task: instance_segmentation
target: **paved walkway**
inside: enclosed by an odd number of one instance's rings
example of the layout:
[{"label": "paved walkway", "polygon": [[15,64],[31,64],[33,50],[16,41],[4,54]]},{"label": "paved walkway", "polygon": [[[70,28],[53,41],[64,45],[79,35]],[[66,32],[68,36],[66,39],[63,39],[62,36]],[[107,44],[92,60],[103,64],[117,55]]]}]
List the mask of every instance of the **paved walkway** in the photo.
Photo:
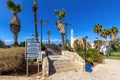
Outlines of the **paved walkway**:
[{"label": "paved walkway", "polygon": [[120,60],[112,60],[106,59],[103,64],[99,64],[92,69],[94,70],[90,73],[84,72],[71,71],[58,73],[54,74],[50,76],[49,76],[48,80],[120,80]]}]

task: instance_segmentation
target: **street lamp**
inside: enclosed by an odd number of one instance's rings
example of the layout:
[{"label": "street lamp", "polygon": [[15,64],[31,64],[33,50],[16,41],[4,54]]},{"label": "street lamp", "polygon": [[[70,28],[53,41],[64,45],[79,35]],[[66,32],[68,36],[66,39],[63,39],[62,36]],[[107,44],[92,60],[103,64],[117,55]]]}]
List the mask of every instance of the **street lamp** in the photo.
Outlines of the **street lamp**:
[{"label": "street lamp", "polygon": [[63,23],[66,28],[66,49],[67,47],[67,27],[68,27],[72,24],[64,23]]},{"label": "street lamp", "polygon": [[84,53],[85,63],[86,61],[86,40],[88,37],[89,36],[85,36],[83,39],[84,43],[84,49],[85,55]]},{"label": "street lamp", "polygon": [[42,25],[48,23],[48,21],[42,20],[38,20],[40,21],[36,21],[36,23],[40,23],[41,27],[41,49],[42,47]]}]

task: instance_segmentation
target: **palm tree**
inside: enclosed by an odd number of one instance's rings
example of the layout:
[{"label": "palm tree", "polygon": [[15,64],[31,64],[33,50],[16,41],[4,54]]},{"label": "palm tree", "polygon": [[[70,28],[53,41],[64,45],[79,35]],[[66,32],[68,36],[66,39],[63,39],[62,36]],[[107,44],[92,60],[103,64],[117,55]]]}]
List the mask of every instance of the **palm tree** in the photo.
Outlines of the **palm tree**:
[{"label": "palm tree", "polygon": [[58,17],[58,21],[56,22],[56,26],[57,26],[60,33],[61,33],[62,39],[62,50],[64,50],[64,37],[65,33],[64,26],[62,22],[62,19],[65,17],[66,13],[66,12],[63,8],[61,11],[56,9],[55,11],[55,15]]},{"label": "palm tree", "polygon": [[36,0],[34,0],[32,7],[34,14],[34,22],[35,34],[36,41],[38,42],[38,34],[37,25],[36,20],[37,22],[36,13],[37,7]]},{"label": "palm tree", "polygon": [[18,36],[18,34],[20,30],[20,21],[17,15],[18,12],[21,12],[21,5],[18,4],[18,5],[12,1],[10,0],[9,1],[8,0],[6,4],[9,10],[12,11],[12,15],[13,14],[11,18],[9,23],[10,27],[10,31],[14,34],[14,46],[18,46],[18,40],[17,42]]},{"label": "palm tree", "polygon": [[50,31],[49,30],[47,31],[48,37],[48,44],[50,44]]},{"label": "palm tree", "polygon": [[116,35],[117,35],[119,31],[118,28],[113,26],[113,27],[110,28],[110,36],[112,41],[116,39]]},{"label": "palm tree", "polygon": [[[94,26],[94,32],[97,33],[97,35],[99,36],[100,33],[101,33],[102,30],[102,25],[101,24],[97,24]],[[99,37],[98,38],[99,38]]]},{"label": "palm tree", "polygon": [[107,36],[110,35],[110,30],[108,29],[103,29],[100,35],[101,37],[105,38],[106,42],[107,40]]},{"label": "palm tree", "polygon": [[97,49],[100,54],[100,47],[102,46],[103,42],[102,40],[95,40],[94,43],[94,47],[97,48]]}]

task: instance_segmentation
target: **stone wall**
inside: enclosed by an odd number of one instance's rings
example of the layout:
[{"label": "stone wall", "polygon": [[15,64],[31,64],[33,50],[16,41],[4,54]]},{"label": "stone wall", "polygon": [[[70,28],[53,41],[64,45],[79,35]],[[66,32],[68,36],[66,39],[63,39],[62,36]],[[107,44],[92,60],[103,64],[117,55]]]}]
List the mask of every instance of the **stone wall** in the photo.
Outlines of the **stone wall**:
[{"label": "stone wall", "polygon": [[76,63],[74,64],[80,66],[83,71],[85,67],[85,60],[80,57],[76,52],[64,51],[62,51],[62,55],[63,55],[71,59],[72,61],[73,59],[73,63]]},{"label": "stone wall", "polygon": [[41,52],[42,64],[42,71],[43,75],[41,76],[45,77],[48,77],[49,75],[49,65],[48,58],[45,52],[43,51]]}]

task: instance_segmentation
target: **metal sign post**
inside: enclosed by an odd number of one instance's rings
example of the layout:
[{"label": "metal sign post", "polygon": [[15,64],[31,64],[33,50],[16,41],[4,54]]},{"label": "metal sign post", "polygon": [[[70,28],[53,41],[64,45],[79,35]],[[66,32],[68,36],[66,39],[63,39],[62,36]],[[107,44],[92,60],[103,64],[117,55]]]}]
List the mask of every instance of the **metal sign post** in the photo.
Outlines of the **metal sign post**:
[{"label": "metal sign post", "polygon": [[[38,65],[38,75],[39,73],[39,57],[41,49],[41,47],[40,43],[36,41],[36,39],[32,37],[28,37],[27,39],[26,37],[25,48],[25,58],[27,62],[26,71],[26,75],[28,76],[29,72],[28,68],[29,70],[28,63],[29,59],[37,59]],[[38,39],[39,39],[39,38],[38,37]]]}]

